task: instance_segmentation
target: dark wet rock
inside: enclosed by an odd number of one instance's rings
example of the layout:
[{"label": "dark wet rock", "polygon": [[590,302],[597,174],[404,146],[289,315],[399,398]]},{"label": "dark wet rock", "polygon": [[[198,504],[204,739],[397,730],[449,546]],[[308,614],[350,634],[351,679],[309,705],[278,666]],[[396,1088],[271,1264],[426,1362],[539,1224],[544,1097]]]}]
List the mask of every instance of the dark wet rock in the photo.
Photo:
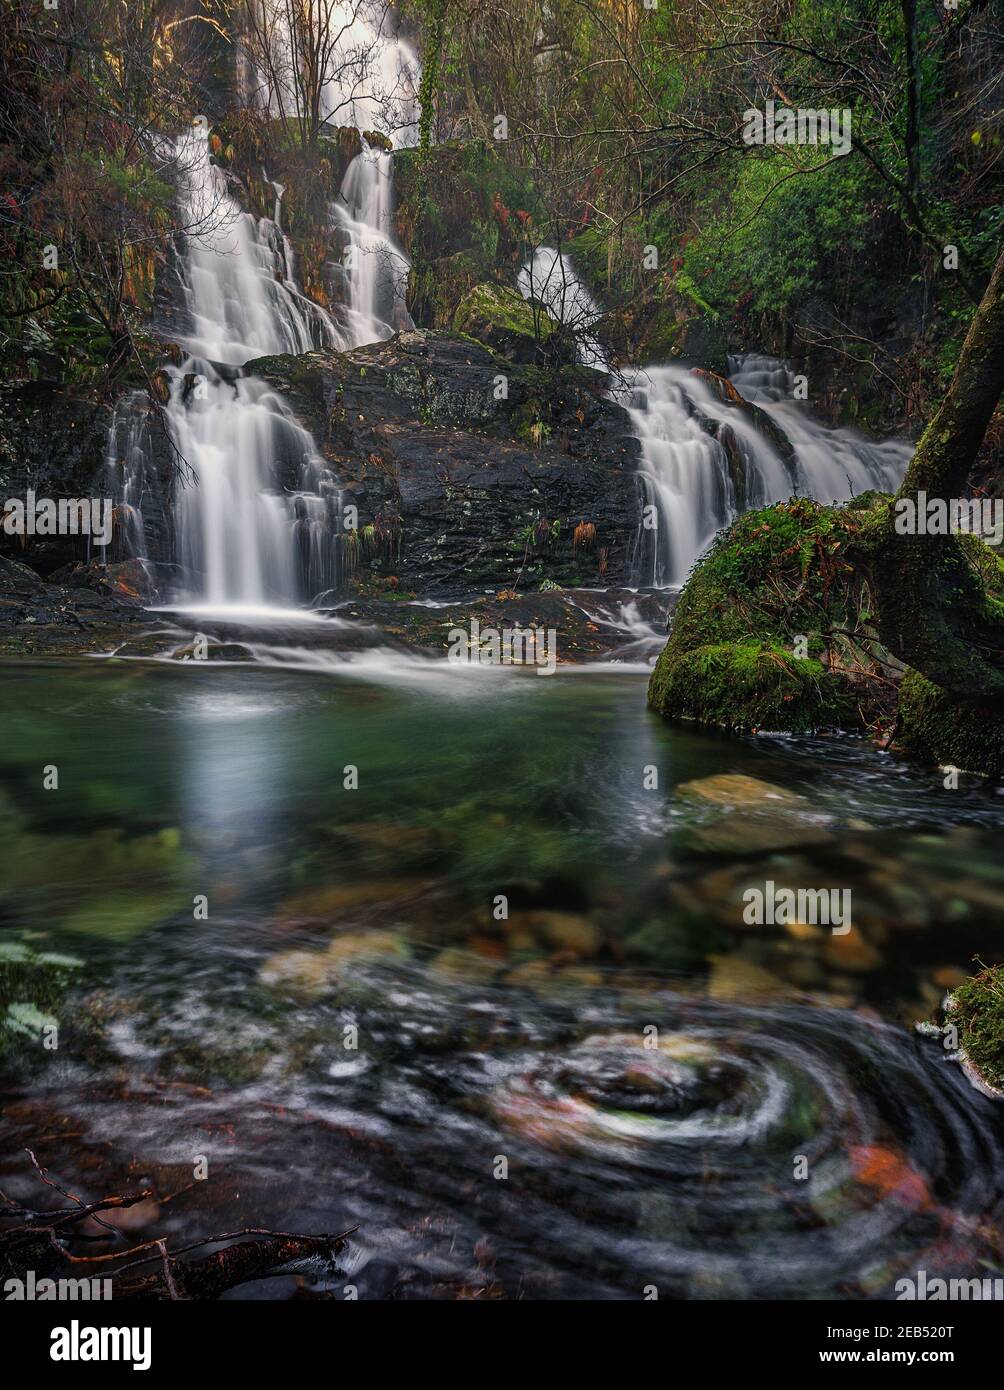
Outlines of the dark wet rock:
[{"label": "dark wet rock", "polygon": [[[25,499],[30,489],[38,497],[60,501],[74,499],[111,499],[115,502],[109,558],[117,561],[131,556],[127,519],[118,504],[121,493],[123,463],[132,431],[141,439],[148,462],[142,505],[147,554],[154,562],[169,562],[173,557],[174,539],[169,499],[177,462],[158,412],[143,390],[129,390],[117,401],[100,398],[87,391],[40,381],[0,387],[0,508],[6,499]],[[70,565],[89,563],[96,555],[88,535],[9,536],[0,528],[0,555],[23,561],[44,578]]]},{"label": "dark wet rock", "polygon": [[[605,377],[586,368],[568,368],[559,373],[513,364],[470,341],[433,333],[410,332],[347,353],[317,352],[301,357],[271,357],[250,362],[245,370],[274,384],[310,431],[345,488],[345,504],[357,506],[361,565],[399,580],[401,589],[433,593],[478,587],[508,590],[522,573],[521,588],[537,587],[546,580],[567,587],[628,583],[632,548],[641,511],[636,472],[638,446],[625,411],[604,397]],[[589,549],[575,545],[575,528],[582,523],[596,527],[595,541]]]},{"label": "dark wet rock", "polygon": [[627,639],[624,630],[608,622],[596,622],[588,606],[598,596],[571,591],[470,597],[432,607],[421,601],[366,594],[343,601],[336,609],[337,616],[372,625],[382,633],[409,646],[441,656],[447,652],[451,629],[468,629],[475,620],[482,630],[510,628],[554,630],[557,664],[602,660],[619,656]]},{"label": "dark wet rock", "polygon": [[[758,432],[769,439],[792,475],[792,483],[795,483],[796,453],[790,441],[771,416],[754,403],[746,401],[726,376],[713,370],[696,367],[691,369],[691,374],[703,382],[718,398],[722,404],[746,416]],[[719,440],[726,452],[736,493],[737,505],[741,509],[748,505],[746,465],[739,442],[728,422],[717,422],[695,408],[694,416],[705,431]]]},{"label": "dark wet rock", "polygon": [[51,583],[71,588],[86,588],[98,593],[144,601],[150,601],[156,592],[148,564],[139,559],[133,558],[109,564],[96,560],[86,564],[78,563],[61,568],[50,576]]},{"label": "dark wet rock", "polygon": [[[682,358],[722,371],[726,371],[728,343],[720,321],[710,308],[681,291],[675,278],[668,273],[660,275],[654,285],[648,285],[636,296],[610,309],[597,324],[597,336],[618,363],[642,366]],[[609,293],[608,287],[593,280],[590,287],[603,301]],[[577,268],[588,270],[588,264],[576,258]]]},{"label": "dark wet rock", "polygon": [[0,556],[0,655],[68,654],[109,650],[123,640],[146,615],[140,600],[121,591],[112,578],[106,586],[82,584],[68,585],[48,583],[27,566],[17,561]]},{"label": "dark wet rock", "polygon": [[[0,387],[0,510],[5,499],[24,499],[30,489],[40,498],[59,500],[96,496],[95,484],[101,473],[112,410],[107,403],[41,381]],[[88,537],[67,535],[43,536],[10,536],[0,529],[0,555],[21,559],[43,575],[69,562],[87,558]]]}]

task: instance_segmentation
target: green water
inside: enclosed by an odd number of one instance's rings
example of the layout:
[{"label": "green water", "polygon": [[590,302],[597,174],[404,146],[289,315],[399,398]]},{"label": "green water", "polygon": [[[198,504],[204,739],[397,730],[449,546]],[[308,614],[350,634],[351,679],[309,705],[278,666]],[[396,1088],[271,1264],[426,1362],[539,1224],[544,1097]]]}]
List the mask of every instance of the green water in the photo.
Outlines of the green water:
[{"label": "green water", "polygon": [[[639,1297],[649,1284],[668,1297],[888,1297],[902,1275],[996,1271],[1004,1203],[1001,1111],[970,1088],[938,1043],[913,1033],[978,954],[998,960],[1004,940],[1003,800],[973,780],[953,790],[854,741],[728,740],[670,729],[645,711],[643,675],[583,670],[546,679],[511,671],[469,673],[389,657],[326,672],[102,662],[1,667],[0,928],[8,955],[3,1003],[32,1007],[4,1032],[3,1190],[28,1195],[22,1147],[30,1144],[65,1181],[96,1193],[148,1177],[162,1195],[188,1185],[200,1154],[210,1174],[149,1220],[186,1237],[246,1224],[315,1231],[356,1228],[344,1279],[365,1296]],[[743,891],[767,883],[851,890],[852,932],[744,924]],[[724,776],[754,779],[804,799],[769,805],[770,791],[746,781],[738,812],[686,785]],[[44,1020],[58,1024],[58,1047],[44,1046]],[[56,968],[37,959],[55,952],[80,963]],[[287,1297],[288,1277],[257,1292]]]}]

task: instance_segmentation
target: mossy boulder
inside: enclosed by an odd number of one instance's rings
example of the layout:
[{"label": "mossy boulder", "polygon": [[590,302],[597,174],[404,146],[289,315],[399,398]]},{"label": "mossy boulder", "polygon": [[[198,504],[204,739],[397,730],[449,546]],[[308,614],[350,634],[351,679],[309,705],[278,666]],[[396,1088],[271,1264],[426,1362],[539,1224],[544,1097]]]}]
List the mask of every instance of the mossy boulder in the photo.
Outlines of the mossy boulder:
[{"label": "mossy boulder", "polygon": [[806,733],[843,726],[851,715],[844,691],[819,660],[799,658],[777,644],[729,643],[693,648],[671,660],[664,651],[649,684],[649,703],[661,713],[739,732],[764,730]]},{"label": "mossy boulder", "polygon": [[804,497],[744,515],[722,534],[694,569],[676,609],[670,638],[656,665],[649,686],[649,704],[665,717],[692,721],[737,732],[762,730],[804,733],[892,722],[891,661],[877,644],[868,574],[869,541],[888,501],[870,493],[842,507],[825,507]]},{"label": "mossy boulder", "polygon": [[971,1080],[982,1090],[990,1088],[999,1095],[1004,1095],[1004,964],[983,969],[980,974],[958,986],[946,1007],[949,1021],[958,1027],[960,1048]]},{"label": "mossy boulder", "polygon": [[414,265],[409,272],[407,295],[409,310],[417,324],[439,331],[450,331],[458,305],[483,280],[485,268],[478,258],[467,251],[458,251],[448,256]]},{"label": "mossy boulder", "polygon": [[[763,731],[797,733],[843,730],[895,737],[895,749],[922,760],[1004,780],[1004,716],[988,704],[958,698],[894,658],[881,641],[883,596],[891,585],[908,582],[882,557],[890,510],[888,497],[870,492],[840,506],[825,506],[802,497],[745,515],[722,534],[693,570],[675,612],[669,641],[659,658],[649,684],[649,705],[663,716],[741,732]],[[969,581],[957,602],[993,608],[1004,596],[1004,565],[976,535],[956,538]]]},{"label": "mossy boulder", "polygon": [[477,285],[461,300],[454,314],[452,327],[455,333],[474,339],[498,354],[516,362],[529,363],[546,354],[552,342],[556,342],[559,326],[546,311],[526,300],[518,290],[502,285],[484,283]]},{"label": "mossy boulder", "polygon": [[[663,363],[683,357],[725,374],[728,369],[728,341],[720,317],[708,306],[689,295],[686,277],[665,272],[624,302],[614,304],[598,324],[597,335],[617,361],[642,366]],[[590,278],[588,258],[580,258],[592,291],[605,303],[617,295],[607,280]],[[579,237],[573,247],[573,254],[579,251],[585,238]]]},{"label": "mossy boulder", "polygon": [[922,761],[953,766],[963,771],[974,772],[1004,780],[1004,722],[999,711],[980,707],[963,705],[917,672],[910,669],[901,683],[899,698],[897,748]]}]

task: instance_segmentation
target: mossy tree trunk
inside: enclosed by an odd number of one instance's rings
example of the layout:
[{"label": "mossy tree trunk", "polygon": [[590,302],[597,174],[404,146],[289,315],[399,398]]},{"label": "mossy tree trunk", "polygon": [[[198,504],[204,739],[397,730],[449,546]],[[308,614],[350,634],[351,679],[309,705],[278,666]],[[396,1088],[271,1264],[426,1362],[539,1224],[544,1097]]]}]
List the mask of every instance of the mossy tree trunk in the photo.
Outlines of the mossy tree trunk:
[{"label": "mossy tree trunk", "polygon": [[416,324],[421,326],[431,321],[433,293],[430,281],[433,274],[426,245],[427,235],[426,223],[432,130],[436,112],[437,95],[440,90],[447,28],[448,0],[426,0],[421,10],[425,21],[425,42],[423,48],[423,66],[418,95],[419,113],[418,175],[414,203],[414,231],[411,252],[412,265],[409,281],[408,308]]},{"label": "mossy tree trunk", "polygon": [[[898,534],[894,503],[875,552],[875,578],[882,638],[889,650],[958,701],[1004,709],[1004,605],[987,595],[970,546],[956,535]],[[965,496],[968,478],[990,420],[1004,389],[1004,254],[1003,250],[966,337],[954,377],[943,403],[923,435],[896,499],[918,501],[919,494],[948,502]]]}]

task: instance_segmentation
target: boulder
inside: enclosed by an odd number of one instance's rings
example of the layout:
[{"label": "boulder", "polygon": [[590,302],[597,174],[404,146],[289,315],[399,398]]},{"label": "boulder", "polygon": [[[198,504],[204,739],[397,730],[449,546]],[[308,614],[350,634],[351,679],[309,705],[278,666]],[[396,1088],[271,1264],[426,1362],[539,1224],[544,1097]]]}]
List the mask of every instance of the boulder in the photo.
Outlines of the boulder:
[{"label": "boulder", "polygon": [[560,337],[560,327],[543,308],[528,301],[515,289],[499,284],[478,284],[462,299],[454,312],[452,327],[456,334],[472,338],[495,352],[515,362],[530,363],[547,356]]}]

